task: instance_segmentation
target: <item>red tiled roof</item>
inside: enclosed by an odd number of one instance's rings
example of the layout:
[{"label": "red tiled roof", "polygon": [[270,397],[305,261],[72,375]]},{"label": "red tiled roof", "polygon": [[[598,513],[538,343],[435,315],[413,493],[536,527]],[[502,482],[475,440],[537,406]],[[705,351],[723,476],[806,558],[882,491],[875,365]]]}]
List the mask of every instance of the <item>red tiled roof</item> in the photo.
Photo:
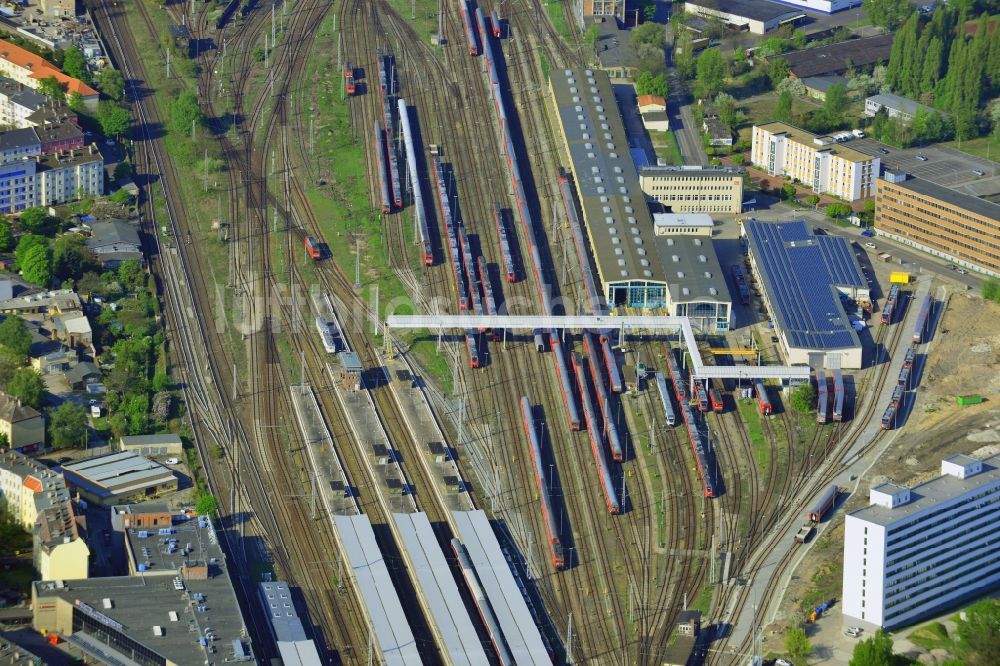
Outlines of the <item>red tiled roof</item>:
[{"label": "red tiled roof", "polygon": [[78,79],[66,75],[52,64],[39,56],[29,51],[4,40],[0,40],[0,57],[21,68],[32,71],[31,77],[39,80],[54,76],[61,83],[66,84],[68,93],[76,92],[85,97],[98,95],[97,91]]}]

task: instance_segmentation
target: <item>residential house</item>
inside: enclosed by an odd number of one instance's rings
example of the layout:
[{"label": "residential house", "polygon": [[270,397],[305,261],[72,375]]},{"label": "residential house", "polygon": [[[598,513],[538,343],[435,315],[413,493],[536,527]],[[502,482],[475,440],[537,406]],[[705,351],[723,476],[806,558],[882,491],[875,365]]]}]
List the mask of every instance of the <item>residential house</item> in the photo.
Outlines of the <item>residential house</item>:
[{"label": "residential house", "polygon": [[76,0],[39,0],[40,8],[43,15],[53,17],[63,17],[74,18],[76,15]]},{"label": "residential house", "polygon": [[87,241],[87,245],[95,254],[98,260],[106,267],[110,269],[116,269],[123,261],[134,259],[144,263],[140,239],[137,227],[122,220],[113,219],[105,222],[96,222],[91,225],[92,237]]},{"label": "residential house", "polygon": [[52,318],[53,330],[56,339],[63,341],[66,345],[72,348],[80,347],[91,348],[93,344],[93,334],[89,321],[84,313],[79,311],[54,315]]},{"label": "residential house", "polygon": [[666,101],[663,97],[651,95],[640,95],[637,100],[640,113],[645,128],[650,131],[665,131],[669,130],[669,121]]},{"label": "residential house", "polygon": [[101,370],[93,363],[88,361],[82,361],[69,368],[64,374],[70,386],[76,390],[82,390],[89,384],[100,382],[103,377]]},{"label": "residential house", "polygon": [[12,43],[5,40],[0,40],[0,74],[34,89],[38,88],[42,80],[53,77],[65,86],[67,94],[79,93],[85,105],[96,110],[99,99],[99,92],[78,79],[66,75],[54,65],[37,55]]},{"label": "residential house", "polygon": [[89,574],[89,561],[90,551],[85,540],[81,535],[80,523],[82,517],[77,515],[72,501],[66,500],[40,513],[36,522],[33,538],[33,558],[40,580],[67,580],[86,579]]},{"label": "residential house", "polygon": [[0,77],[0,125],[15,128],[24,127],[26,118],[53,103],[48,97],[23,84],[6,77]]},{"label": "residential house", "polygon": [[13,313],[22,315],[34,313],[57,314],[81,310],[81,302],[79,296],[71,289],[56,290],[37,292],[11,297],[0,301],[0,313],[9,314]]},{"label": "residential house", "polygon": [[0,391],[0,434],[5,435],[9,446],[14,449],[23,449],[44,443],[45,437],[44,419],[41,414],[31,407],[23,404],[20,400]]},{"label": "residential house", "polygon": [[0,493],[5,499],[8,510],[16,521],[26,529],[33,529],[40,513],[53,507],[59,506],[70,499],[70,494],[61,475],[19,452],[11,451],[0,452]]}]

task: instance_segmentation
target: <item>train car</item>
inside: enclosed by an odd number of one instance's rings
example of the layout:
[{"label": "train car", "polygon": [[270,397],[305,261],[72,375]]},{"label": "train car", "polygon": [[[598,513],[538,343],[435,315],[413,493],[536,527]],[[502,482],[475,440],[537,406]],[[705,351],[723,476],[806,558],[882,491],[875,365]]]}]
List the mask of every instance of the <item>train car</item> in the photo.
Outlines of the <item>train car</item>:
[{"label": "train car", "polygon": [[604,425],[604,429],[608,439],[608,446],[614,460],[621,462],[624,456],[623,449],[616,422],[612,412],[609,396],[605,388],[601,370],[601,363],[598,354],[593,333],[585,332],[583,336],[585,352],[587,356],[587,363],[589,367]]},{"label": "train car", "polygon": [[891,395],[889,404],[893,407],[899,407],[903,397],[905,390],[902,385],[895,386]]},{"label": "train car", "polygon": [[915,358],[916,352],[915,347],[911,346],[907,348],[904,359],[903,367],[908,368],[912,368]]},{"label": "train car", "polygon": [[655,376],[656,384],[660,395],[664,410],[667,425],[672,427],[676,425],[676,414],[671,400],[666,378],[663,373],[659,372]]},{"label": "train car", "polygon": [[827,383],[825,375],[822,370],[817,369],[816,373],[817,395],[817,423],[822,424],[827,423],[828,406],[829,400]]},{"label": "train car", "polygon": [[534,341],[534,345],[537,352],[541,353],[546,350],[545,337],[541,329],[536,329],[533,334]]},{"label": "train car", "polygon": [[587,383],[586,374],[582,366],[582,361],[578,356],[574,356],[573,361],[584,414],[592,449],[608,511],[612,514],[620,514],[621,507],[616,490],[613,483],[607,461],[604,456],[602,443],[591,396]]},{"label": "train car", "polygon": [[621,393],[623,389],[622,375],[615,355],[607,336],[604,336],[600,343],[605,367],[608,374],[609,382],[609,386],[612,392],[617,393]]},{"label": "train car", "polygon": [[[459,244],[461,250],[463,269],[467,281],[470,298],[471,309],[475,315],[483,315],[483,306],[481,296],[481,286],[479,282],[478,274],[475,261],[472,256],[471,247],[466,234],[462,225],[456,225],[456,233]],[[485,329],[480,329],[481,333]]]},{"label": "train car", "polygon": [[446,232],[448,247],[448,252],[456,287],[456,294],[457,304],[460,310],[467,310],[469,306],[468,292],[462,268],[462,261],[457,233],[446,185],[443,168],[439,156],[432,154],[431,158],[432,168],[437,194],[438,207]]},{"label": "train car", "polygon": [[514,666],[514,660],[507,646],[495,615],[482,588],[472,563],[464,546],[457,538],[453,538],[450,543],[460,567],[463,579],[475,604],[492,643],[501,666]]},{"label": "train car", "polygon": [[353,95],[356,93],[356,89],[353,65],[349,62],[345,65],[344,74],[346,94]]},{"label": "train car", "polygon": [[522,396],[521,401],[522,422],[529,440],[531,454],[534,465],[536,481],[542,510],[543,520],[545,524],[550,557],[555,569],[562,570],[565,566],[565,560],[563,548],[559,536],[559,532],[552,507],[549,482],[546,478],[542,458],[540,438],[535,425],[530,402],[526,396]]},{"label": "train car", "polygon": [[731,268],[731,273],[735,283],[736,289],[740,302],[744,305],[748,305],[750,302],[750,292],[748,283],[741,267],[739,264],[733,264]]},{"label": "train car", "polygon": [[832,417],[834,422],[841,422],[843,419],[845,394],[843,376],[841,369],[833,369],[834,395],[833,413]]},{"label": "train car", "polygon": [[883,414],[881,421],[881,430],[890,430],[894,428],[895,424],[895,418],[897,409],[895,406],[889,405]]},{"label": "train car", "polygon": [[394,145],[395,131],[392,109],[392,98],[396,89],[394,60],[392,56],[380,53],[379,58],[380,96],[382,107],[385,132],[386,167],[390,186],[390,195],[392,200],[397,208],[403,208],[403,194],[401,190],[397,157]]},{"label": "train car", "polygon": [[321,259],[322,255],[321,249],[313,237],[306,235],[304,239],[304,247],[309,258],[315,261]]},{"label": "train car", "polygon": [[332,354],[337,352],[338,348],[336,343],[336,339],[331,330],[331,325],[324,317],[316,316],[315,323],[321,342],[326,352]]},{"label": "train car", "polygon": [[911,368],[907,367],[902,367],[897,381],[897,385],[901,386],[905,390],[909,388],[909,381],[911,374]]},{"label": "train car", "polygon": [[498,312],[493,290],[485,258],[481,254],[477,258],[478,267],[484,296],[484,306],[485,314],[496,315]]},{"label": "train car", "polygon": [[459,0],[460,8],[470,56],[479,56],[479,48],[476,36],[477,31],[474,23],[475,19],[470,11],[468,4],[465,0]]},{"label": "train car", "polygon": [[490,17],[490,21],[494,37],[501,40],[503,33],[501,21],[496,10],[492,10]]},{"label": "train car", "polygon": [[809,521],[813,523],[819,523],[825,515],[835,504],[839,491],[837,485],[831,485],[823,494],[807,515]]},{"label": "train car", "polygon": [[674,384],[675,394],[679,403],[683,403],[687,402],[687,393],[685,383],[678,364],[671,349],[665,343],[665,356],[671,381]]},{"label": "train car", "polygon": [[899,299],[900,293],[900,289],[898,284],[894,284],[890,286],[890,290],[887,297],[887,301],[895,303]]},{"label": "train car", "polygon": [[566,362],[565,353],[554,328],[549,335],[550,344],[554,353],[554,363],[558,374],[569,421],[569,429],[579,431],[582,427],[580,417],[572,390],[569,367]]},{"label": "train car", "polygon": [[703,440],[701,430],[690,405],[686,402],[681,402],[680,407],[681,415],[686,427],[696,464],[703,486],[703,495],[707,497],[714,497],[715,493],[711,473],[711,467],[706,448],[706,444]]},{"label": "train car", "polygon": [[385,153],[385,136],[380,124],[377,121],[374,125],[374,145],[380,190],[381,207],[382,213],[387,213],[391,212],[391,198],[386,170]]},{"label": "train car", "polygon": [[694,393],[696,397],[699,410],[703,413],[707,413],[711,409],[707,392],[703,384],[699,383],[696,384]]},{"label": "train car", "polygon": [[501,248],[502,264],[504,275],[506,281],[512,283],[517,281],[517,274],[515,266],[511,244],[506,225],[504,221],[501,208],[499,203],[494,202],[493,208],[495,221],[497,228],[499,240]]},{"label": "train car", "polygon": [[932,302],[932,297],[928,294],[922,301],[915,325],[912,340],[913,344],[920,344],[924,342],[928,327]]},{"label": "train car", "polygon": [[773,406],[769,399],[765,385],[761,379],[756,379],[754,382],[754,387],[760,412],[763,415],[771,415],[773,412]]},{"label": "train car", "polygon": [[479,368],[481,364],[477,340],[475,331],[471,329],[465,329],[465,339],[469,356],[469,367],[474,368]]},{"label": "train car", "polygon": [[431,242],[430,229],[425,208],[421,183],[419,177],[417,157],[414,140],[415,135],[411,127],[409,114],[405,100],[401,98],[397,101],[400,126],[403,136],[407,167],[413,195],[413,208],[417,223],[417,230],[422,250],[422,259],[425,266],[433,266],[435,258]]},{"label": "train car", "polygon": [[884,305],[881,312],[880,318],[881,324],[891,324],[893,319],[893,314],[895,306],[895,301],[887,301]]},{"label": "train car", "polygon": [[724,409],[724,403],[720,392],[717,388],[713,387],[709,391],[709,399],[712,410],[717,413],[722,413]]}]

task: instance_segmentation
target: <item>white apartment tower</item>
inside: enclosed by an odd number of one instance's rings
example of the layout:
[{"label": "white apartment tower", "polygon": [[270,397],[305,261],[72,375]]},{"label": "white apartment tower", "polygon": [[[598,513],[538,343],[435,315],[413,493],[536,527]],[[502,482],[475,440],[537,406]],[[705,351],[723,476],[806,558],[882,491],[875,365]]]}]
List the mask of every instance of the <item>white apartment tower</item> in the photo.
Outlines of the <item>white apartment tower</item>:
[{"label": "white apartment tower", "polygon": [[865,626],[892,629],[911,624],[945,609],[984,590],[1000,585],[1000,539],[996,531],[1000,521],[1000,457],[1000,453],[982,461],[965,455],[956,455],[942,461],[941,476],[912,488],[886,483],[870,489],[871,506],[847,514],[845,522],[843,593],[843,614]]}]

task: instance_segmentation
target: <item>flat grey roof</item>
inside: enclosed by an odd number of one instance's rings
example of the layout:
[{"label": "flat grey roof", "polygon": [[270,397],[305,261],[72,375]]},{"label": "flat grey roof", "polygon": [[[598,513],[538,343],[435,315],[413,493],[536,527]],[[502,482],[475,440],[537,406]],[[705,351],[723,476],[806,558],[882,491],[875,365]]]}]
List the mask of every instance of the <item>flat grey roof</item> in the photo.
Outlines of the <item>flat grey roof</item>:
[{"label": "flat grey roof", "polygon": [[173,472],[166,467],[130,451],[105,455],[65,465],[62,469],[70,482],[85,487],[102,496],[108,496],[126,493],[164,482],[174,478]]},{"label": "flat grey roof", "polygon": [[123,446],[136,446],[166,444],[181,444],[182,441],[179,435],[168,433],[163,434],[140,435],[134,436],[124,436],[119,439]]},{"label": "flat grey roof", "polygon": [[655,242],[661,264],[665,267],[670,303],[703,302],[707,301],[726,303],[732,303],[725,277],[710,238],[682,235],[673,236],[655,236]]},{"label": "flat grey roof", "polygon": [[171,528],[161,527],[130,527],[124,530],[124,535],[132,552],[134,568],[138,571],[140,564],[145,565],[145,573],[152,575],[164,575],[181,570],[184,565],[193,566],[209,565],[213,568],[217,567],[224,556],[213,533],[208,532],[208,523],[202,518],[187,520],[185,514],[174,514]]},{"label": "flat grey roof", "polygon": [[638,281],[665,282],[663,270],[653,248],[653,225],[644,194],[639,186],[638,176],[630,155],[630,148],[608,75],[598,70],[578,68],[553,70],[550,82],[564,137],[568,146],[576,187],[599,273],[604,284]]},{"label": "flat grey roof", "polygon": [[518,665],[550,666],[552,662],[531,613],[488,519],[482,510],[463,512],[452,512],[458,535],[468,554],[489,603],[492,608],[511,654]]},{"label": "flat grey roof", "polygon": [[412,573],[420,593],[430,610],[431,617],[427,619],[436,626],[448,656],[446,662],[457,666],[464,664],[484,664],[489,661],[441,548],[425,513],[394,513],[393,517],[402,540],[401,546],[408,554]]},{"label": "flat grey roof", "polygon": [[763,222],[751,219],[743,223],[742,228],[758,270],[760,282],[773,308],[777,326],[785,335],[791,347],[808,349],[827,350],[854,348],[861,344],[845,310],[835,286],[867,288],[868,283],[846,239],[832,236],[815,236],[804,221],[776,222]]},{"label": "flat grey roof", "polygon": [[685,0],[686,3],[743,18],[765,22],[775,19],[785,20],[792,17],[804,15],[801,10],[795,10],[783,5],[765,0]]},{"label": "flat grey roof", "polygon": [[824,74],[837,74],[845,72],[850,66],[859,67],[865,66],[878,62],[888,62],[894,38],[894,32],[872,37],[853,39],[825,46],[791,52],[775,57],[786,60],[792,73],[799,79]]},{"label": "flat grey roof", "polygon": [[918,194],[937,199],[946,203],[994,221],[1000,220],[1000,204],[996,204],[981,198],[976,197],[939,185],[927,180],[908,176],[903,182],[893,184]]},{"label": "flat grey roof", "polygon": [[877,505],[872,505],[850,512],[848,516],[871,523],[884,526],[889,526],[946,502],[980,487],[1000,483],[1000,453],[983,459],[983,471],[963,479],[951,475],[945,474],[918,485],[910,489],[911,501],[892,509]]},{"label": "flat grey roof", "polygon": [[[39,581],[34,584],[39,597],[58,597],[73,605],[78,599],[99,614],[118,624],[122,632],[162,656],[177,664],[204,664],[210,657],[199,644],[199,638],[210,632],[218,638],[212,644],[218,648],[214,661],[219,662],[233,654],[232,641],[241,639],[247,653],[252,654],[242,615],[233,590],[216,534],[210,524],[201,528],[193,521],[174,525],[179,530],[190,530],[180,538],[199,542],[207,553],[216,559],[207,579],[188,578],[183,580],[184,590],[175,589],[174,576],[123,576],[64,581],[61,590],[54,581]],[[163,636],[154,635],[153,626],[162,626]],[[110,599],[110,608],[104,606],[103,599]],[[176,612],[177,622],[171,619],[170,612]],[[203,594],[204,603],[197,600]]]},{"label": "flat grey roof", "polygon": [[405,665],[418,666],[422,663],[415,640],[390,577],[367,515],[346,516],[336,514],[333,518],[340,543],[352,572],[359,596],[365,608],[374,641],[386,666]]},{"label": "flat grey roof", "polygon": [[905,113],[912,115],[916,113],[918,109],[922,108],[930,112],[934,112],[933,108],[927,106],[906,98],[897,95],[885,93],[868,96],[866,102],[870,100],[886,107],[902,111]]},{"label": "flat grey roof", "polygon": [[320,657],[314,641],[310,640],[306,641],[279,641],[277,645],[283,666],[321,666],[323,662]]},{"label": "flat grey roof", "polygon": [[294,604],[288,584],[283,581],[261,582],[258,587],[258,592],[273,631],[276,641],[297,641],[308,640]]},{"label": "flat grey roof", "polygon": [[955,463],[955,464],[965,466],[969,465],[971,463],[978,462],[979,460],[968,455],[959,453],[945,458],[944,461]]},{"label": "flat grey roof", "polygon": [[744,172],[742,168],[721,166],[717,167],[694,165],[651,165],[640,168],[640,177],[666,177],[670,176],[683,177],[709,178],[713,177],[729,179],[742,176]]}]

